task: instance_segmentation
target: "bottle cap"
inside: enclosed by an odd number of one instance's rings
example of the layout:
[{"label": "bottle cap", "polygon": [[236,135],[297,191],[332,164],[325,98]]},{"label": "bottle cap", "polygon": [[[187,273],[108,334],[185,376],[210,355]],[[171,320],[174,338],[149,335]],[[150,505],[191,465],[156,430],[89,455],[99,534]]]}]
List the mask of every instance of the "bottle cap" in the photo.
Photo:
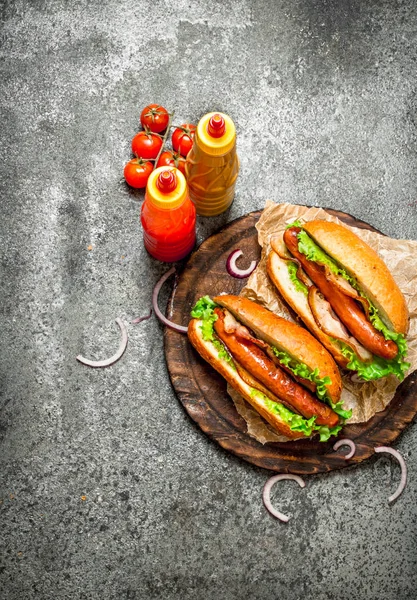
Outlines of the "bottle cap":
[{"label": "bottle cap", "polygon": [[215,138],[219,138],[223,136],[225,132],[225,123],[224,119],[221,114],[217,113],[210,118],[208,125],[208,132],[211,137]]},{"label": "bottle cap", "polygon": [[236,131],[232,119],[223,113],[215,112],[207,114],[201,118],[198,124],[196,132],[198,143],[202,150],[213,156],[221,156],[228,153],[234,147],[236,139]]},{"label": "bottle cap", "polygon": [[172,170],[166,169],[161,171],[158,176],[156,180],[156,185],[159,191],[165,194],[169,193],[176,189],[177,185],[177,180],[175,174]]},{"label": "bottle cap", "polygon": [[182,204],[188,195],[186,181],[184,175],[176,167],[160,167],[151,172],[147,182],[146,191],[147,196],[151,203],[157,207],[163,209],[171,209],[176,208]]}]

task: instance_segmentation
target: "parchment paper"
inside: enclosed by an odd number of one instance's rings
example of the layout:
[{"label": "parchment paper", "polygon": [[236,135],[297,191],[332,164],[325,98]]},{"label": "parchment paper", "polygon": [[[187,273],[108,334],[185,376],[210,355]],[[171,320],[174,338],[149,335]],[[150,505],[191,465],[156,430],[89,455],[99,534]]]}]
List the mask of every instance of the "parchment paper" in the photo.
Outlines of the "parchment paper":
[{"label": "parchment paper", "polygon": [[[270,247],[269,241],[272,235],[283,232],[287,224],[298,220],[307,221],[315,219],[330,221],[346,225],[322,209],[288,204],[276,204],[268,199],[264,210],[257,224],[258,240],[262,248],[262,255],[260,263],[250,277],[241,294],[265,306],[277,314],[295,322],[293,314],[281,299],[267,275],[266,268],[266,257]],[[410,324],[407,336],[408,350],[407,361],[411,363],[408,375],[417,369],[417,241],[393,239],[377,233],[353,227],[348,227],[377,252],[385,262],[405,297],[410,316]],[[400,383],[394,375],[377,381],[358,383],[349,371],[342,371],[342,397],[345,408],[351,408],[353,412],[349,423],[365,422],[388,405]],[[288,441],[286,438],[275,433],[246,402],[246,401],[229,386],[228,390],[239,412],[247,422],[249,434],[254,437],[261,443],[276,441]]]}]

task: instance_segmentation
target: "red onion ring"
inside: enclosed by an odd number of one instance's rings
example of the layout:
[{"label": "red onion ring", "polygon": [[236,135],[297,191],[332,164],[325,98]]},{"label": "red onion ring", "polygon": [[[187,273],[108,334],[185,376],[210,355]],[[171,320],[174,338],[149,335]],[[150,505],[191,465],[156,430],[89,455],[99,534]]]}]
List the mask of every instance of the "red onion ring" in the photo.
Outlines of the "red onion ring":
[{"label": "red onion ring", "polygon": [[144,316],[138,317],[132,320],[131,323],[132,324],[138,324],[142,322],[151,318],[153,310],[151,308],[149,314]]},{"label": "red onion ring", "polygon": [[228,257],[226,263],[226,268],[228,273],[232,276],[238,278],[245,278],[249,276],[253,272],[257,265],[257,261],[253,260],[250,265],[247,269],[241,269],[236,266],[236,260],[244,253],[239,249],[235,249]]},{"label": "red onion ring", "polygon": [[272,486],[278,481],[287,479],[294,480],[298,483],[300,487],[305,488],[305,483],[302,478],[296,475],[288,474],[280,474],[271,477],[265,484],[263,490],[263,502],[267,510],[275,517],[280,520],[287,523],[290,517],[276,510],[272,505],[270,498],[270,494]]},{"label": "red onion ring", "polygon": [[153,308],[159,320],[172,329],[178,332],[183,333],[187,333],[189,328],[176,324],[165,317],[158,307],[158,298],[160,290],[165,281],[173,274],[175,273],[175,267],[172,267],[169,271],[165,273],[157,283],[154,288],[152,296],[152,300]]},{"label": "red onion ring", "polygon": [[99,368],[106,367],[110,366],[120,359],[126,349],[128,341],[128,335],[126,327],[123,321],[117,317],[116,322],[119,327],[121,331],[122,336],[119,347],[116,353],[109,358],[104,360],[99,361],[95,361],[85,358],[81,355],[77,355],[76,359],[83,364],[95,368]]},{"label": "red onion ring", "polygon": [[350,439],[344,438],[346,439],[341,439],[339,440],[334,444],[333,448],[336,452],[341,446],[348,446],[350,447],[350,451],[345,455],[344,456],[345,459],[349,459],[353,457],[356,451],[356,447],[354,442]]},{"label": "red onion ring", "polygon": [[401,494],[405,487],[407,480],[407,468],[404,459],[400,453],[396,450],[390,447],[385,446],[381,446],[374,449],[376,453],[386,453],[390,454],[396,458],[400,465],[401,469],[401,477],[400,482],[396,491],[388,499],[389,503],[393,502]]}]

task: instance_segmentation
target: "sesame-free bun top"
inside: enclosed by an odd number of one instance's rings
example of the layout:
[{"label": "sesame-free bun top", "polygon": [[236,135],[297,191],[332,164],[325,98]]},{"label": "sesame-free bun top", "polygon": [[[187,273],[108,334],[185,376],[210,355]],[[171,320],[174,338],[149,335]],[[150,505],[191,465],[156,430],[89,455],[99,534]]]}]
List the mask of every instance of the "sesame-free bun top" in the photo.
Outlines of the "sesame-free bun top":
[{"label": "sesame-free bun top", "polygon": [[237,320],[253,331],[256,336],[279,350],[284,350],[298,362],[305,363],[313,372],[317,367],[319,371],[319,376],[323,378],[328,376],[332,382],[327,387],[328,393],[334,404],[339,400],[341,393],[341,377],[333,357],[306,329],[273,313],[266,308],[244,297],[229,295],[221,295],[213,298],[214,302],[230,311]]},{"label": "sesame-free bun top", "polygon": [[408,311],[404,297],[385,263],[373,249],[349,229],[333,222],[316,220],[304,223],[302,227],[321,248],[355,278],[360,288],[376,307],[382,319],[389,328],[395,332],[405,334],[408,329]]}]

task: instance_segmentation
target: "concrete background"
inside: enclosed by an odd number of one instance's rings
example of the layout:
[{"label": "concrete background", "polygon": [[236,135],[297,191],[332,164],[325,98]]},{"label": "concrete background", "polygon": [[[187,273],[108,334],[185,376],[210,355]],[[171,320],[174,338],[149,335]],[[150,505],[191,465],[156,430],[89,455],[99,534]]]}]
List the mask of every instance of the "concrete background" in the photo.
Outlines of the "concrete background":
[{"label": "concrete background", "polygon": [[[416,597],[417,573],[416,497],[417,485],[417,429],[412,423],[395,444],[407,460],[410,482],[395,506],[386,502],[398,483],[399,468],[385,456],[339,472],[308,478],[305,490],[286,482],[273,495],[278,507],[294,516],[287,525],[277,522],[262,508],[261,491],[269,473],[227,454],[195,427],[176,400],[165,368],[162,327],[155,318],[133,327],[129,320],[149,311],[153,285],[169,267],[150,258],[143,247],[138,217],[144,194],[130,191],[122,180],[123,165],[130,159],[130,142],[138,127],[140,110],[151,101],[176,111],[175,123],[196,122],[206,111],[223,110],[236,121],[241,169],[234,204],[226,214],[197,222],[199,243],[230,220],[263,206],[266,199],[342,209],[395,237],[417,239],[416,98],[417,46],[417,14],[415,1],[319,0],[120,1],[4,0],[1,4],[1,310],[1,539],[0,596],[9,599],[225,599],[404,600]],[[108,370],[92,370],[74,361],[78,353],[97,358],[108,356],[118,344],[117,315],[128,323],[129,346],[122,360]]]}]

